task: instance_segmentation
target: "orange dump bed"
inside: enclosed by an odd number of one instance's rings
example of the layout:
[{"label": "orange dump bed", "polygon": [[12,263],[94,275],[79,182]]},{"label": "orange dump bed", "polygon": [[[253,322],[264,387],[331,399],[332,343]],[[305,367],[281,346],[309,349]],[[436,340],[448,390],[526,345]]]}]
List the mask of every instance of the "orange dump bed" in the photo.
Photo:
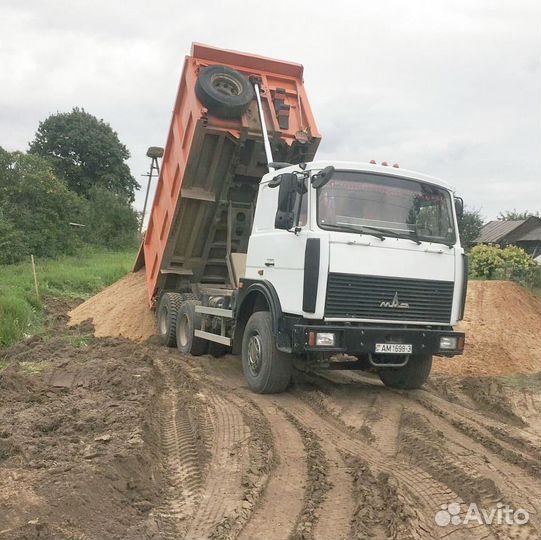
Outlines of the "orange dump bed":
[{"label": "orange dump bed", "polygon": [[303,85],[303,67],[298,64],[196,44],[185,60],[147,230],[134,269],[146,266],[149,302],[152,306],[158,292],[166,290],[189,290],[195,284],[211,284],[215,286],[231,286],[230,271],[227,253],[246,253],[259,180],[268,171],[266,161],[256,100],[252,100],[243,113],[234,119],[214,116],[196,97],[196,82],[200,71],[207,66],[220,65],[229,67],[258,82],[274,160],[295,163],[313,160],[320,138]]}]

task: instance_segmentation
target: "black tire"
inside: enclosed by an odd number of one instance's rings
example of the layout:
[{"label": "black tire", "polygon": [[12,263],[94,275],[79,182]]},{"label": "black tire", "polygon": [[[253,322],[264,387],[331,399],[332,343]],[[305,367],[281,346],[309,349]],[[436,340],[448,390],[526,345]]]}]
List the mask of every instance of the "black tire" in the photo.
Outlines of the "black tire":
[{"label": "black tire", "polygon": [[210,66],[200,70],[195,88],[195,92],[198,99],[213,114],[219,117],[226,118],[238,118],[245,112],[251,102],[254,98],[254,91],[252,86],[248,80],[240,73],[226,66]]},{"label": "black tire", "polygon": [[386,386],[399,389],[418,389],[427,381],[432,367],[432,356],[428,355],[412,355],[405,366],[398,368],[379,368],[378,373],[379,377]]},{"label": "black tire", "polygon": [[247,323],[244,332],[242,344],[242,362],[244,374],[249,387],[253,391],[260,394],[275,393],[281,393],[286,389],[291,379],[293,364],[292,356],[277,350],[272,330],[272,318],[269,312],[260,311],[252,314]]},{"label": "black tire", "polygon": [[201,322],[201,315],[195,312],[195,306],[201,303],[195,300],[188,300],[181,303],[179,308],[176,328],[176,340],[177,348],[180,352],[190,354],[194,356],[199,356],[207,353],[208,347],[208,341],[198,337],[195,337],[194,332],[195,328],[200,328]]},{"label": "black tire", "polygon": [[169,347],[174,347],[176,344],[176,325],[178,310],[182,302],[182,298],[179,293],[167,292],[162,295],[160,300],[157,312],[158,332],[164,344]]}]

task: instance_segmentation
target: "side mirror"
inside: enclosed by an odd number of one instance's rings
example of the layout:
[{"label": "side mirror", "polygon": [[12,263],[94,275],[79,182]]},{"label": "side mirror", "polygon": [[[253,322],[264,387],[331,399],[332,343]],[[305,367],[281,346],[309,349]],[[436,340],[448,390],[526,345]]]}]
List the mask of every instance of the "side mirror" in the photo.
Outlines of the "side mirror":
[{"label": "side mirror", "polygon": [[293,173],[284,173],[278,175],[274,177],[269,181],[268,186],[270,188],[274,188],[279,186],[284,182],[292,182],[294,178],[295,180],[297,176]]},{"label": "side mirror", "polygon": [[315,189],[319,189],[329,182],[335,172],[335,168],[332,166],[327,166],[319,172],[312,176],[311,184]]},{"label": "side mirror", "polygon": [[[280,179],[278,184],[279,186],[277,210],[275,220],[275,228],[279,229],[288,230],[293,227],[295,214],[294,209],[296,197],[299,189],[298,186],[299,182],[296,175],[293,173],[283,173],[285,174],[279,175]],[[269,187],[277,187],[273,186],[269,182]],[[271,182],[275,182],[276,177]]]},{"label": "side mirror", "polygon": [[464,212],[464,202],[462,198],[460,197],[455,197],[454,199],[456,215],[459,220],[463,218]]}]

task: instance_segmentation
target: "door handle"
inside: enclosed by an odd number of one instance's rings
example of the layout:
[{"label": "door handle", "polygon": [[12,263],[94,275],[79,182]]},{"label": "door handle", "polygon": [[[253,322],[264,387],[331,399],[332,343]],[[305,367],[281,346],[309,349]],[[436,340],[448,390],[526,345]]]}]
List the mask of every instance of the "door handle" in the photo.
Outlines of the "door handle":
[{"label": "door handle", "polygon": [[274,267],[274,260],[267,260],[264,264],[266,265],[264,266],[270,267]]}]

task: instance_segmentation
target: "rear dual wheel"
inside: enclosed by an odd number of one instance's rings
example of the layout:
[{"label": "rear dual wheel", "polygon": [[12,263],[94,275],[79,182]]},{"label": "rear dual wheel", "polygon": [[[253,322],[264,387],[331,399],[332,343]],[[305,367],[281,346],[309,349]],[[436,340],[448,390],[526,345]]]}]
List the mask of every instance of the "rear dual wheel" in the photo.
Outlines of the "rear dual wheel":
[{"label": "rear dual wheel", "polygon": [[176,345],[176,328],[178,312],[183,300],[181,293],[167,292],[162,295],[160,300],[157,313],[158,329],[159,334],[166,346],[173,347]]},{"label": "rear dual wheel", "polygon": [[195,336],[195,329],[201,327],[201,315],[195,311],[195,306],[200,305],[201,302],[194,300],[188,300],[182,303],[178,311],[176,333],[176,342],[178,350],[181,352],[190,354],[194,356],[199,356],[207,353],[209,341]]}]

